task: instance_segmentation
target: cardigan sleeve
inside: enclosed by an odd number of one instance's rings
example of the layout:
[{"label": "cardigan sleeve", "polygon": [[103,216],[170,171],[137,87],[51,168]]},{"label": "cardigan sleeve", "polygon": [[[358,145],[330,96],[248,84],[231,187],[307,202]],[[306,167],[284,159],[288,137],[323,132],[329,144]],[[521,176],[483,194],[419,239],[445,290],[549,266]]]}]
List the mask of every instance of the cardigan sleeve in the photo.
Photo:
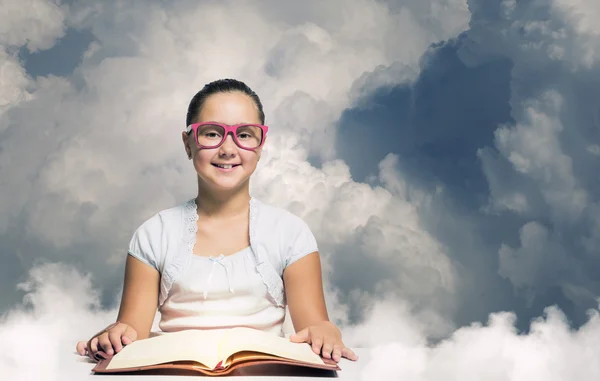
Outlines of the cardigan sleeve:
[{"label": "cardigan sleeve", "polygon": [[128,254],[159,271],[160,270],[158,254],[160,253],[160,243],[156,241],[161,237],[161,220],[158,214],[157,214],[146,221],[136,229],[130,241],[128,249]]},{"label": "cardigan sleeve", "polygon": [[313,252],[318,251],[318,245],[315,237],[307,223],[300,218],[294,215],[290,215],[289,221],[285,230],[287,232],[283,235],[287,241],[287,245],[285,245],[288,249],[285,256],[283,259],[284,269],[298,260]]}]

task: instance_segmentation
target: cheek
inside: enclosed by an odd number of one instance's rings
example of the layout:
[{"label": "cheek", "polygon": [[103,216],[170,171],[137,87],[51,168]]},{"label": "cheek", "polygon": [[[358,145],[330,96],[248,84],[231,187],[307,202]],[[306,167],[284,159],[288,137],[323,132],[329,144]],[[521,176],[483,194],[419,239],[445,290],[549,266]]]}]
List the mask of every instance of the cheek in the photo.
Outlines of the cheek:
[{"label": "cheek", "polygon": [[258,156],[256,153],[250,151],[246,151],[244,152],[240,152],[240,157],[245,164],[256,164]]},{"label": "cheek", "polygon": [[209,163],[214,158],[215,154],[216,153],[212,150],[197,150],[195,155],[197,160],[196,161]]}]

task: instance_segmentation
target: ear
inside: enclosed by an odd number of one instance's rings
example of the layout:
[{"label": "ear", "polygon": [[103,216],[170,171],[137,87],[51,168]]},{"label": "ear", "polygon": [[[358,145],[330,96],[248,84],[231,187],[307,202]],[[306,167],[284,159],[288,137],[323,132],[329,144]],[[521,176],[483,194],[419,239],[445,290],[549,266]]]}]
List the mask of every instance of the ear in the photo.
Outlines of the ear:
[{"label": "ear", "polygon": [[192,157],[191,149],[188,143],[189,141],[189,135],[185,132],[187,131],[183,131],[182,134],[182,139],[184,146],[188,159],[191,159]]}]

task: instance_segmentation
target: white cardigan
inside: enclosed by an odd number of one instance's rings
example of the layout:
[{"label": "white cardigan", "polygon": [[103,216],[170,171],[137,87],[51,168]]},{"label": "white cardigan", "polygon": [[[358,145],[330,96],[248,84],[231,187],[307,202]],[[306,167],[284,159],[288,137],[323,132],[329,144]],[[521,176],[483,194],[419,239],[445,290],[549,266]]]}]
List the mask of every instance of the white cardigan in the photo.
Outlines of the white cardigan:
[{"label": "white cardigan", "polygon": [[[284,209],[264,203],[252,197],[250,201],[250,212],[249,229],[250,245],[256,257],[257,269],[268,291],[271,302],[278,306],[285,306],[286,302],[282,276],[285,268],[300,258],[318,250],[317,242],[308,225],[300,218]],[[184,203],[161,211],[147,220],[135,231],[129,245],[128,254],[157,269],[161,275],[159,302],[159,310],[165,301],[173,283],[191,261],[196,238],[198,215],[194,198]]]}]

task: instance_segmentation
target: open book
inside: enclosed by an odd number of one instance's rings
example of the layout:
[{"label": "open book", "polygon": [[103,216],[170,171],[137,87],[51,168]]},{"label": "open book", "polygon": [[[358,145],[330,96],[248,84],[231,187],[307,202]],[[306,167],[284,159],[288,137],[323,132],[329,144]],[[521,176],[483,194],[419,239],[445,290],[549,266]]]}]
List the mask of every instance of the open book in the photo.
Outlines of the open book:
[{"label": "open book", "polygon": [[97,373],[113,373],[143,371],[157,369],[177,369],[202,373],[206,375],[225,375],[238,368],[262,364],[281,364],[330,370],[341,370],[335,361],[323,358],[313,352],[311,346],[305,343],[294,343],[283,337],[251,328],[239,327],[223,330],[187,330],[165,334],[133,342],[109,359],[101,360],[92,370]]}]

